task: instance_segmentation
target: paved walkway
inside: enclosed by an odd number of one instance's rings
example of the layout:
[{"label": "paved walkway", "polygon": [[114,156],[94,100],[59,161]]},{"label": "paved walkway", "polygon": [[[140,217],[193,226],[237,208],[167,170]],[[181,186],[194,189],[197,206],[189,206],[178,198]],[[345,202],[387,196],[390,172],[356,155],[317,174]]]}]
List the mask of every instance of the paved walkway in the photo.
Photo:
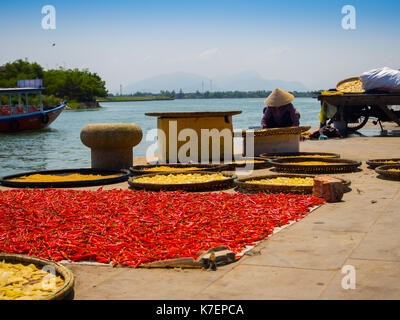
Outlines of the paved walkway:
[{"label": "paved walkway", "polygon": [[[93,266],[69,265],[76,277],[75,299],[400,299],[400,182],[377,178],[377,174],[363,165],[363,171],[342,175],[352,180],[352,192],[346,193],[342,202],[333,204],[327,204],[316,210],[300,221],[288,227],[264,241],[236,263],[221,267],[217,271],[114,268]],[[341,140],[313,141],[301,143],[301,151],[339,152],[343,158],[366,160],[371,158],[400,157],[400,142],[398,138],[361,138]],[[340,272],[344,265],[354,266],[356,273],[356,289],[344,290],[341,285],[344,275]],[[127,187],[124,184],[105,187]]]},{"label": "paved walkway", "polygon": [[[352,192],[345,194],[343,203],[325,204],[302,220],[292,225],[264,241],[238,262],[220,268],[216,271],[184,270],[158,270],[80,266],[76,265],[71,266],[76,276],[75,299],[82,299],[400,299],[400,182],[378,179],[374,171],[366,168],[364,163],[362,172],[344,175],[352,180]],[[366,160],[370,158],[391,157],[400,157],[399,138],[355,138],[344,140],[316,141],[301,143],[302,151],[323,151],[340,153],[343,158]],[[344,275],[341,270],[344,265],[354,266],[356,273],[356,289],[343,290],[341,284]]]}]

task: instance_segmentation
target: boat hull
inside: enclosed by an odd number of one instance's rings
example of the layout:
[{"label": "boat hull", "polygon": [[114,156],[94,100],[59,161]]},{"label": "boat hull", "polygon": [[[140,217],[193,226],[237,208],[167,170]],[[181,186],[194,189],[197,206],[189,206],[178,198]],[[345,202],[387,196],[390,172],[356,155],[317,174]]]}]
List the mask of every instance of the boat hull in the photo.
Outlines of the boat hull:
[{"label": "boat hull", "polygon": [[26,130],[33,130],[42,129],[48,127],[60,114],[67,105],[64,103],[56,107],[42,111],[8,117],[0,117],[0,132],[14,132]]}]

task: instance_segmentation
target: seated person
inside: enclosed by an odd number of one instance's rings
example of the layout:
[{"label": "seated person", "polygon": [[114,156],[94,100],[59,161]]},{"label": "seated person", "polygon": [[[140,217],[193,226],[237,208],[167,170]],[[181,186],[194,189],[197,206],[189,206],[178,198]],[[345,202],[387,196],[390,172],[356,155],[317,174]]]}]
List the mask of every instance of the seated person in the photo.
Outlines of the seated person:
[{"label": "seated person", "polygon": [[264,129],[269,128],[273,128],[292,127],[299,126],[300,115],[291,103],[294,99],[293,95],[287,92],[280,89],[275,89],[267,98],[264,103],[267,107],[263,111],[264,114],[262,119],[261,124]]}]

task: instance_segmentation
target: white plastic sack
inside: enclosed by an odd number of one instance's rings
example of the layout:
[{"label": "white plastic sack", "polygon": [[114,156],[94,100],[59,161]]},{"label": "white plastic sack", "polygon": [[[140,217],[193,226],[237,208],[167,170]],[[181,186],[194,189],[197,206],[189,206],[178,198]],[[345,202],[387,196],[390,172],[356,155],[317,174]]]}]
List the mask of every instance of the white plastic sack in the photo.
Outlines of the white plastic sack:
[{"label": "white plastic sack", "polygon": [[371,70],[366,72],[361,75],[361,79],[363,86],[363,90],[382,90],[394,92],[400,92],[400,70],[397,70],[386,67],[380,68]]}]

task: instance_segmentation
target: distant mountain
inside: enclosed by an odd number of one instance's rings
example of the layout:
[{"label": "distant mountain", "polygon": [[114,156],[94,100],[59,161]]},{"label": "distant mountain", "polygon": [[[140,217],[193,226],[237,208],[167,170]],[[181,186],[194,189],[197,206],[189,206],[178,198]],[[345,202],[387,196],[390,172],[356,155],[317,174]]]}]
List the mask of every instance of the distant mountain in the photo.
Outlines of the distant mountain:
[{"label": "distant mountain", "polygon": [[307,91],[309,90],[306,86],[299,82],[293,81],[274,80],[266,79],[261,76],[256,72],[248,71],[224,77],[219,77],[214,80],[216,86],[224,88],[232,91],[236,90],[241,91],[273,90],[276,88],[280,88],[284,90],[291,91]]},{"label": "distant mountain", "polygon": [[294,81],[272,80],[264,78],[256,72],[249,71],[228,76],[218,77],[212,79],[196,74],[179,72],[175,73],[159,75],[154,77],[139,81],[123,88],[123,93],[126,94],[134,93],[138,91],[145,92],[157,93],[162,90],[166,90],[170,91],[174,90],[178,93],[181,88],[185,92],[189,92],[202,91],[202,84],[204,84],[204,90],[209,92],[212,85],[212,91],[245,91],[272,90],[276,88],[280,88],[284,90],[293,91],[306,91],[310,90],[306,86],[299,82]]},{"label": "distant mountain", "polygon": [[158,75],[148,79],[142,80],[127,86],[123,88],[123,93],[128,94],[138,92],[145,92],[158,93],[162,90],[166,90],[171,91],[175,90],[177,93],[181,88],[185,92],[194,92],[197,90],[202,91],[202,81],[204,84],[205,91],[207,84],[209,88],[209,83],[210,79],[206,77],[200,75],[180,72],[175,73]]}]

